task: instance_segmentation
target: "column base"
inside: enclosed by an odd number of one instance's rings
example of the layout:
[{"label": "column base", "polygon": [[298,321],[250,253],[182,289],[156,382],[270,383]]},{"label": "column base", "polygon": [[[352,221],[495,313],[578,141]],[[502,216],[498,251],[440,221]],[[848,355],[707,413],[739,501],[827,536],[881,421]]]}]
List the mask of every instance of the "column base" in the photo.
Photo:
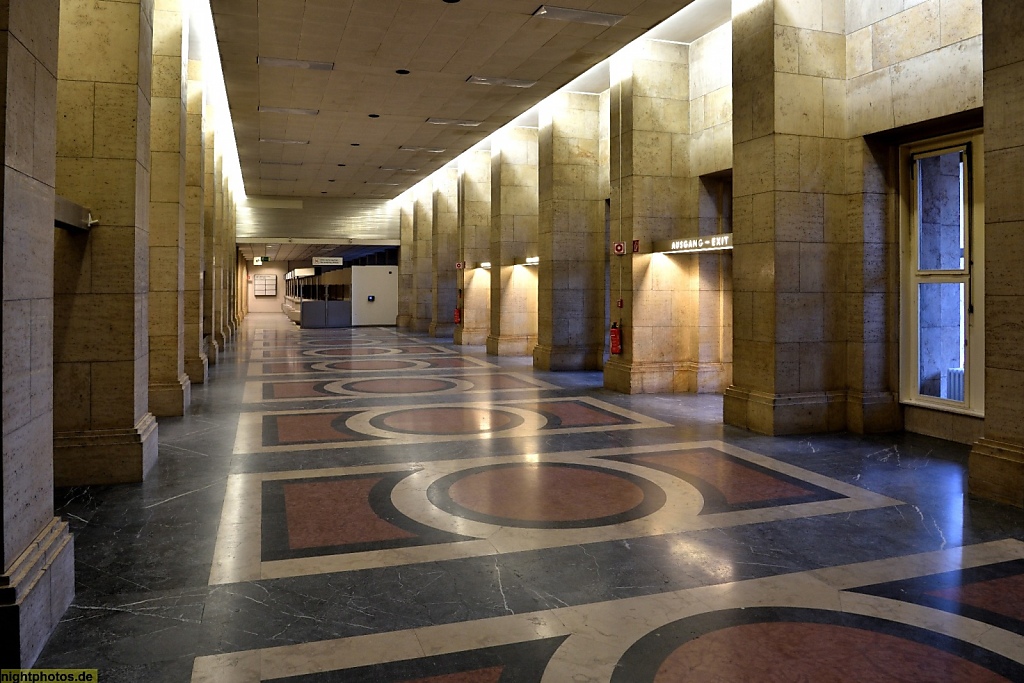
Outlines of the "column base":
[{"label": "column base", "polygon": [[61,487],[84,485],[141,482],[157,460],[158,430],[156,418],[148,412],[131,430],[96,430],[81,432],[63,432],[54,434],[54,486]]},{"label": "column base", "polygon": [[877,392],[865,393],[852,391],[847,393],[846,416],[846,427],[849,431],[860,434],[881,433],[899,431],[903,429],[903,414],[897,395],[892,392]]},{"label": "column base", "polygon": [[725,392],[723,406],[723,420],[726,424],[743,428],[766,435],[804,434],[842,431],[846,425],[846,391],[829,391],[792,394],[771,394],[734,386],[730,386]]},{"label": "column base", "polygon": [[208,378],[209,360],[205,353],[200,353],[197,357],[185,357],[185,370],[192,384],[205,384]]},{"label": "column base", "polygon": [[158,417],[172,417],[183,416],[191,400],[191,383],[189,375],[182,373],[177,382],[165,384],[149,384],[149,407],[152,414]]},{"label": "column base", "polygon": [[212,334],[205,337],[206,351],[206,355],[209,365],[215,365],[218,361],[220,347],[213,335]]},{"label": "column base", "polygon": [[970,495],[1018,507],[1024,508],[1024,445],[983,438],[975,443],[969,456],[968,469],[968,491]]},{"label": "column base", "polygon": [[592,346],[572,346],[568,345],[548,346],[538,344],[533,351],[533,363],[535,368],[546,371],[567,371],[600,370],[603,366],[603,346],[599,348]]},{"label": "column base", "polygon": [[396,328],[399,330],[409,330],[411,327],[411,316],[406,314],[402,314],[397,316],[396,321]]},{"label": "column base", "polygon": [[220,350],[221,349],[225,349],[228,338],[228,336],[225,332],[225,330],[216,330],[213,336]]},{"label": "column base", "polygon": [[432,322],[429,327],[428,330],[429,335],[436,338],[452,338],[456,327],[454,323],[434,323]]},{"label": "column base", "polygon": [[0,649],[0,669],[30,668],[74,597],[74,541],[66,522],[54,517],[12,565],[7,573],[0,575],[0,630],[4,635],[4,647]]},{"label": "column base", "polygon": [[487,338],[487,328],[467,328],[465,325],[457,327],[454,333],[454,343],[458,345],[485,345]]},{"label": "column base", "polygon": [[410,330],[415,333],[420,333],[424,334],[429,333],[430,329],[431,321],[426,319],[418,318],[412,318],[410,322]]},{"label": "column base", "polygon": [[612,355],[604,365],[604,387],[611,390],[629,394],[658,393],[676,393],[690,390],[685,364],[668,362],[656,363],[640,363],[629,361],[618,355]]},{"label": "column base", "polygon": [[532,355],[533,348],[536,346],[536,336],[510,336],[488,336],[486,339],[486,350],[489,355],[504,356],[527,356]]}]

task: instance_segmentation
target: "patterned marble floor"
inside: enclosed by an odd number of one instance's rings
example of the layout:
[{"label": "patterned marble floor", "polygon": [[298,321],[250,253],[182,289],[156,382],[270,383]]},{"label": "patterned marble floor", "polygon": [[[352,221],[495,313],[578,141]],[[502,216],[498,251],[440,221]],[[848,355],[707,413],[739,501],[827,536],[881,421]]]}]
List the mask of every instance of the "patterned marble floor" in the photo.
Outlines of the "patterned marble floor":
[{"label": "patterned marble floor", "polygon": [[214,382],[193,388],[193,407],[185,418],[160,421],[160,463],[145,484],[59,490],[59,510],[76,529],[77,597],[36,666],[99,668],[104,681],[354,681],[456,683],[531,681],[1024,681],[1024,514],[964,496],[966,447],[914,435],[769,438],[722,426],[720,396],[626,396],[602,390],[600,373],[546,373],[533,370],[528,359],[509,359],[388,328],[300,331],[278,315],[251,315],[212,373]]}]

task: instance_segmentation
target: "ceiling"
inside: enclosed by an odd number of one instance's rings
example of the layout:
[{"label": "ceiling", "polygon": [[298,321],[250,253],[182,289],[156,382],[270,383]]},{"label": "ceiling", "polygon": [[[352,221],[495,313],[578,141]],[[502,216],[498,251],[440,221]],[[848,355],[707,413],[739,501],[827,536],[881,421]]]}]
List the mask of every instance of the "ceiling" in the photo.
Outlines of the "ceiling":
[{"label": "ceiling", "polygon": [[[558,6],[625,16],[612,26],[534,16],[541,0],[211,0],[227,91],[247,195],[329,199],[389,199],[400,194],[549,95],[694,0],[557,0]],[[537,82],[530,88],[469,84],[470,76],[500,77]],[[475,127],[428,124],[428,118],[480,121]],[[728,17],[729,0],[698,0],[696,4],[714,5]],[[298,68],[288,61],[266,64],[268,58],[329,63]],[[445,151],[400,151],[403,146]]]}]

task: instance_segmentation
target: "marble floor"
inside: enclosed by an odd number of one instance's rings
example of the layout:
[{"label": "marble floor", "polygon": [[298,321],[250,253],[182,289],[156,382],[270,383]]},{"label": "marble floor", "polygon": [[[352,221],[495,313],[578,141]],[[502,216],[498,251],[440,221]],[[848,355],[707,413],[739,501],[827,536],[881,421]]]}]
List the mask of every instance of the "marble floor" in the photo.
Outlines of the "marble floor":
[{"label": "marble floor", "polygon": [[601,374],[535,372],[529,359],[488,357],[482,349],[384,328],[300,331],[279,314],[252,314],[211,371],[211,382],[192,387],[193,404],[186,418],[160,419],[160,460],[144,484],[58,490],[58,510],[76,531],[76,598],[35,666],[99,668],[102,681],[458,683],[608,681],[1024,681],[1024,513],[965,496],[966,446],[915,435],[768,438],[721,425],[721,396],[625,395],[603,390]]}]

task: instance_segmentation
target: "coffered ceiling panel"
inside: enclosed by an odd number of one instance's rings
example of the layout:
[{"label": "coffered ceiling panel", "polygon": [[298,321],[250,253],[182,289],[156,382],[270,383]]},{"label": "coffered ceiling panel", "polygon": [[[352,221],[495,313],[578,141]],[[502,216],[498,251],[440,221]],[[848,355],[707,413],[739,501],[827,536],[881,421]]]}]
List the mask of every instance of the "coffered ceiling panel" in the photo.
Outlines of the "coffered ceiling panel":
[{"label": "coffered ceiling panel", "polygon": [[[693,0],[557,0],[557,6],[624,16],[612,26],[538,16],[539,0],[211,0],[246,192],[251,196],[378,199],[395,197],[554,91],[689,4]],[[528,88],[467,83],[475,75],[537,82]],[[479,123],[473,127],[428,124],[427,118],[470,120]],[[400,151],[402,146],[445,151]]]}]

